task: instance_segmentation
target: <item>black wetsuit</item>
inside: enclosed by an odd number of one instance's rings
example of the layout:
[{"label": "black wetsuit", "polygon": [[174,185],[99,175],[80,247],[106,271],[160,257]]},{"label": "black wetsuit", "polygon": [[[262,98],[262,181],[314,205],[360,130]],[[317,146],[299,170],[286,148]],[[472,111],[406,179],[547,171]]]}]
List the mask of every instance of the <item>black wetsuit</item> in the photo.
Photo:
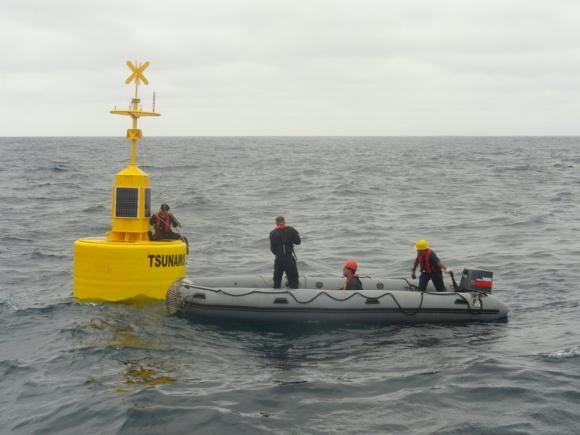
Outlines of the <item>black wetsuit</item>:
[{"label": "black wetsuit", "polygon": [[288,282],[288,287],[296,289],[299,285],[299,278],[293,246],[301,244],[301,240],[297,230],[290,226],[280,229],[276,228],[270,232],[270,247],[271,251],[275,256],[273,280],[274,282],[274,288],[280,288],[283,275],[285,271]]}]

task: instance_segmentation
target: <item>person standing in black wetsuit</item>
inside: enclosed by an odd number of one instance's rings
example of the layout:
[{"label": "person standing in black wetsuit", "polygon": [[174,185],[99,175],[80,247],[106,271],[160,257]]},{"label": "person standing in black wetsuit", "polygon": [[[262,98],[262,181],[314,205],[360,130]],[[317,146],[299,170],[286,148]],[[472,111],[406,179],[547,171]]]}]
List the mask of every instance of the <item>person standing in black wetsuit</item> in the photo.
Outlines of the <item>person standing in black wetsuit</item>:
[{"label": "person standing in black wetsuit", "polygon": [[270,232],[270,247],[271,251],[275,256],[273,280],[274,282],[274,288],[281,288],[281,283],[284,271],[288,280],[288,286],[293,289],[299,288],[299,278],[294,251],[294,245],[301,245],[301,240],[298,231],[293,227],[286,225],[283,215],[276,218],[276,228]]}]

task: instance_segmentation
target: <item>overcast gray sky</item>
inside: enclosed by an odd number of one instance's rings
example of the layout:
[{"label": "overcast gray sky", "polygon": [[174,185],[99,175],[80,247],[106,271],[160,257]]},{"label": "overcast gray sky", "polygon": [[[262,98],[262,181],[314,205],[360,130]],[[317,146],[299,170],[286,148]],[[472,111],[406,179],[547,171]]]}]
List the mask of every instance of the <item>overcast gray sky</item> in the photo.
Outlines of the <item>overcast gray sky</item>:
[{"label": "overcast gray sky", "polygon": [[151,84],[141,89],[144,108],[150,108],[152,91],[156,92],[161,118],[141,120],[140,126],[147,135],[580,135],[580,1],[572,0],[185,0],[0,0],[0,136],[88,135],[123,136],[129,119],[107,113],[115,106],[128,106],[133,88],[123,83],[129,73],[125,60],[151,61],[145,73]]}]

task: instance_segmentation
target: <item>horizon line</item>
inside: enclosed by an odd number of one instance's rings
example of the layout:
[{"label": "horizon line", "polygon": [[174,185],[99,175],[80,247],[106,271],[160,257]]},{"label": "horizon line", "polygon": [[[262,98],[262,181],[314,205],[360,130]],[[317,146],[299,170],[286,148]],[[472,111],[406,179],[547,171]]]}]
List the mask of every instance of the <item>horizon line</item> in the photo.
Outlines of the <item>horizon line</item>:
[{"label": "horizon line", "polygon": [[[350,137],[352,138],[359,137],[363,138],[368,137],[374,137],[379,138],[383,137],[398,138],[414,138],[437,137],[494,137],[498,138],[505,137],[567,137],[571,138],[580,137],[580,134],[569,135],[563,134],[542,135],[528,134],[522,134],[508,135],[504,134],[498,135],[481,135],[475,134],[471,135],[461,134],[456,135],[452,134],[416,135],[325,135],[250,135],[246,134],[242,135],[231,135],[147,135],[142,139],[153,138],[190,138],[194,137],[205,138],[236,137],[245,138],[262,137],[266,138],[271,137],[318,137],[322,138],[327,137]],[[117,138],[127,139],[123,136],[109,135],[9,135],[7,136],[0,136],[0,139],[15,138],[25,138],[29,137],[42,138]]]}]

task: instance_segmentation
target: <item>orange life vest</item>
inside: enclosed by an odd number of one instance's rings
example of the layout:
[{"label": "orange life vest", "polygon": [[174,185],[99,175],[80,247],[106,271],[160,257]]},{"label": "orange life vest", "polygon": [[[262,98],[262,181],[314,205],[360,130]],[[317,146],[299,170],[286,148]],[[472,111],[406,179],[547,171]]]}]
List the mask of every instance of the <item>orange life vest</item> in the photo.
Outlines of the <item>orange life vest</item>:
[{"label": "orange life vest", "polygon": [[421,270],[429,274],[433,272],[432,267],[430,262],[430,258],[432,253],[432,249],[427,249],[426,252],[422,253],[418,253],[417,258],[419,264],[421,268]]},{"label": "orange life vest", "polygon": [[163,219],[158,212],[156,215],[156,219],[155,228],[156,232],[171,232],[171,220],[170,215],[168,212]]}]

